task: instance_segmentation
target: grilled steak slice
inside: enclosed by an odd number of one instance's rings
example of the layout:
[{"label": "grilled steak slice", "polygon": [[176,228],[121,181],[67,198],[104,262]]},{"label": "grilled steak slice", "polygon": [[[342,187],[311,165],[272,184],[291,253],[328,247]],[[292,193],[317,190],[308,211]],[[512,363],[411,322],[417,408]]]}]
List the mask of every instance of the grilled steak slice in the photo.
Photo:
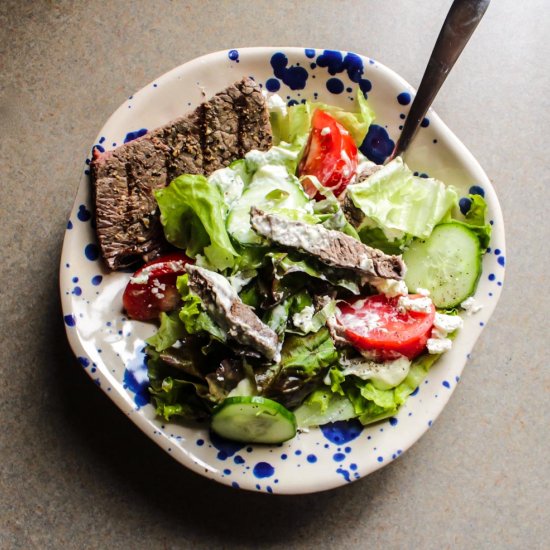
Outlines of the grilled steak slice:
[{"label": "grilled steak slice", "polygon": [[258,85],[249,78],[244,78],[216,95],[189,114],[111,151],[101,153],[96,149],[90,166],[94,187],[98,241],[104,259],[109,268],[116,269],[130,265],[139,260],[147,261],[158,255],[166,246],[153,191],[166,186],[173,178],[185,173],[207,175],[241,157],[253,148],[266,150],[273,144],[267,105]]},{"label": "grilled steak slice", "polygon": [[251,224],[253,229],[262,236],[283,247],[297,250],[309,254],[328,266],[352,270],[368,276],[390,279],[402,279],[405,272],[405,265],[400,257],[388,255],[379,250],[370,247],[353,238],[338,231],[329,230],[321,225],[313,225],[301,222],[287,220],[272,214],[267,214],[254,207],[251,210]]},{"label": "grilled steak slice", "polygon": [[219,274],[191,264],[186,264],[186,270],[189,275],[189,288],[199,296],[210,314],[222,329],[227,331],[229,337],[241,344],[253,348],[270,360],[279,361],[280,349],[278,338],[275,332],[261,321],[250,306],[244,304],[235,290],[225,278]]}]

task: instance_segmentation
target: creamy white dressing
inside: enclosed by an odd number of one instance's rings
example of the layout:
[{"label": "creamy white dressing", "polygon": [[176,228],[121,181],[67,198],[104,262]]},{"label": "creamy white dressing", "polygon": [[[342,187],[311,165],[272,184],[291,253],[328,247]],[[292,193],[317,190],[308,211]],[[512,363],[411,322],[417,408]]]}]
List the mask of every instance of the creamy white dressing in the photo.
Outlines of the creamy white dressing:
[{"label": "creamy white dressing", "polygon": [[305,306],[300,312],[293,314],[292,321],[295,327],[300,329],[305,332],[309,332],[308,328],[311,326],[313,317],[315,310],[313,306]]},{"label": "creamy white dressing", "polygon": [[266,91],[265,95],[266,97],[267,107],[271,113],[279,113],[282,117],[286,117],[288,111],[287,104],[280,95],[276,94],[269,95]]},{"label": "creamy white dressing", "polygon": [[400,384],[407,376],[410,369],[411,361],[404,357],[399,357],[398,359],[390,361],[380,362],[359,359],[349,360],[343,359],[342,362],[344,376],[353,375],[365,380],[370,380],[377,389],[384,390],[393,388]]},{"label": "creamy white dressing", "polygon": [[240,300],[240,299],[237,293],[226,278],[219,274],[197,266],[189,265],[186,268],[187,272],[198,271],[202,277],[210,282],[212,286],[212,297],[214,301],[213,305],[210,301],[206,304],[208,309],[211,313],[217,311],[217,309],[221,309],[225,311],[230,311],[233,300]]},{"label": "creamy white dressing", "polygon": [[209,176],[208,181],[213,184],[218,186],[224,197],[226,206],[230,208],[234,202],[240,198],[244,189],[244,182],[239,174],[230,168],[223,168],[214,172]]},{"label": "creamy white dressing", "polygon": [[283,167],[283,179],[288,179],[289,173],[284,166],[286,162],[292,162],[297,160],[299,151],[295,150],[291,150],[277,146],[273,146],[267,151],[252,150],[245,154],[248,169],[253,172],[262,167]]},{"label": "creamy white dressing", "polygon": [[364,271],[372,272],[374,268],[374,264],[373,260],[369,257],[365,255],[364,255],[360,258],[359,263],[359,267]]},{"label": "creamy white dressing", "polygon": [[256,216],[254,224],[260,234],[267,236],[271,240],[278,242],[284,242],[288,247],[310,250],[323,247],[326,237],[327,230],[320,225],[314,225],[299,223],[289,223],[288,221],[278,217]]}]

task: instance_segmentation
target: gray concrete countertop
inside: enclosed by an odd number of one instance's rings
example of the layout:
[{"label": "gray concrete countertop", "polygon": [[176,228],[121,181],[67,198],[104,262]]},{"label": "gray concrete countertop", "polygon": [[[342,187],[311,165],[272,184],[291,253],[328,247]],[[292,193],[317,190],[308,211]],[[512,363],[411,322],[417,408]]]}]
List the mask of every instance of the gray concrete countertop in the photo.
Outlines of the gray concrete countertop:
[{"label": "gray concrete countertop", "polygon": [[0,543],[1,548],[407,548],[549,548],[549,432],[548,261],[550,185],[546,146],[550,140],[549,7],[545,0],[495,0],[434,104],[438,113],[481,162],[499,194],[507,229],[507,276],[498,308],[475,348],[452,399],[431,430],[397,461],[356,483],[326,493],[297,497],[274,497],[231,490],[188,472],[134,427],[80,369],[66,342],[58,295],[58,266],[65,225],[81,175],[81,165],[101,125],[126,97],[162,73],[199,55],[243,45],[293,45],[357,51],[381,61],[417,85],[451,0],[214,1],[165,1],[108,2],[5,0],[0,3],[0,88],[1,252]]}]

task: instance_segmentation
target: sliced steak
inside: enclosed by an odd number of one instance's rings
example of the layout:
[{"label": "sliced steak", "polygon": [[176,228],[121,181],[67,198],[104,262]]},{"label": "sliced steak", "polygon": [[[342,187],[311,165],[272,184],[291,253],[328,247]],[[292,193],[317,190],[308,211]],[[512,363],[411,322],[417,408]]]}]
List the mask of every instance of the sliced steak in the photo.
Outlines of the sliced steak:
[{"label": "sliced steak", "polygon": [[377,249],[372,248],[341,232],[327,229],[321,225],[313,225],[301,222],[287,220],[276,215],[265,213],[254,207],[251,210],[251,226],[258,234],[283,247],[293,249],[310,255],[328,266],[352,270],[365,275],[387,279],[402,279],[405,272],[405,265],[400,257],[388,255]]},{"label": "sliced steak", "polygon": [[101,153],[96,149],[90,166],[94,188],[98,240],[103,257],[109,268],[116,269],[130,265],[139,260],[148,261],[160,253],[166,246],[153,191],[166,186],[174,178],[184,173],[208,175],[242,157],[252,148],[266,150],[273,144],[267,105],[258,85],[249,78],[245,78],[215,95],[188,115],[171,122],[111,151]]},{"label": "sliced steak", "polygon": [[235,290],[230,284],[226,278],[219,274],[188,263],[185,268],[189,275],[189,288],[199,296],[210,314],[222,329],[226,330],[230,338],[245,346],[249,346],[271,360],[278,361],[280,354],[280,346],[276,333],[261,321],[250,306],[244,304]]}]

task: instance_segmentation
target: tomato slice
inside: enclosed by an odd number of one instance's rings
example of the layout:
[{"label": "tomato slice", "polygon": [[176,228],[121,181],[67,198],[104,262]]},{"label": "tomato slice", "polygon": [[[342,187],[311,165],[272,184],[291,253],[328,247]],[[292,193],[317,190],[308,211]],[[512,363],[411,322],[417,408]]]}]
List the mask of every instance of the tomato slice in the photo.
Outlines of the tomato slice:
[{"label": "tomato slice", "polygon": [[[338,320],[344,330],[345,336],[352,345],[361,350],[371,350],[375,358],[381,360],[394,359],[399,354],[411,359],[422,353],[430,336],[435,317],[435,308],[430,301],[427,311],[412,311],[398,306],[399,297],[389,298],[383,295],[374,295],[363,299],[359,299],[351,303],[345,303],[338,306]],[[409,300],[427,299],[419,295],[408,295]]]},{"label": "tomato slice", "polygon": [[175,310],[181,298],[176,287],[176,277],[185,273],[185,265],[192,261],[184,253],[176,252],[158,258],[146,264],[134,273],[123,294],[123,305],[129,317],[136,320],[149,320],[156,319],[160,313]]},{"label": "tomato slice", "polygon": [[[316,176],[321,184],[329,189],[337,196],[343,192],[356,172],[357,166],[357,148],[352,137],[345,128],[326,112],[318,109],[314,113],[312,119],[312,127],[306,147],[298,168],[298,176]],[[311,197],[321,201],[324,197],[306,177],[303,182],[304,191]]]}]

